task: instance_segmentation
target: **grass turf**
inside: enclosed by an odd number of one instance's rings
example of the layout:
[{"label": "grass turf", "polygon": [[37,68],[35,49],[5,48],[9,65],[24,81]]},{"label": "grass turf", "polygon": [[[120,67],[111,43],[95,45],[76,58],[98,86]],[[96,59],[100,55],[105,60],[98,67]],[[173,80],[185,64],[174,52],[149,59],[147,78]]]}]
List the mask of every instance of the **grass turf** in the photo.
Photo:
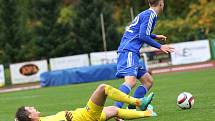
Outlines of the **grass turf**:
[{"label": "grass turf", "polygon": [[[211,121],[215,120],[214,113],[215,115],[215,102],[214,104],[215,96],[215,69],[206,69],[208,70],[203,70],[191,72],[184,72],[164,74],[154,76],[155,83],[151,91],[155,92],[155,97],[153,103],[155,110],[158,114],[158,117],[133,120],[136,121],[143,121],[141,120],[154,121],[156,120],[163,121]],[[115,87],[119,87],[123,80],[113,80],[111,81],[103,81],[94,83],[90,83],[71,85],[56,87],[41,88],[39,89],[24,91],[0,94],[0,121],[13,121],[15,112],[17,108],[22,105],[34,106],[38,108],[42,113],[42,115],[49,115],[54,114],[59,111],[75,109],[77,107],[84,107],[90,96],[90,95],[99,84],[104,83],[109,84]],[[183,92],[184,90],[193,94],[195,98],[195,102],[194,107],[190,110],[180,110],[176,105],[176,99],[179,93]],[[112,105],[113,101],[108,98],[106,105]]]}]

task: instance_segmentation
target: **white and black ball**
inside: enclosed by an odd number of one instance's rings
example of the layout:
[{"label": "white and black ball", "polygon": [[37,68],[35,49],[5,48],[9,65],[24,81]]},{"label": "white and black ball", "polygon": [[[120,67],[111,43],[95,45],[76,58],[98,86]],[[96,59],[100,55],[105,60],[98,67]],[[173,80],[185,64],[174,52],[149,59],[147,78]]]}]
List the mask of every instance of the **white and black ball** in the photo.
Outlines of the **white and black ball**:
[{"label": "white and black ball", "polygon": [[180,93],[178,96],[177,101],[177,105],[182,109],[191,109],[193,107],[194,103],[194,98],[192,94],[187,92],[182,92],[184,93]]}]

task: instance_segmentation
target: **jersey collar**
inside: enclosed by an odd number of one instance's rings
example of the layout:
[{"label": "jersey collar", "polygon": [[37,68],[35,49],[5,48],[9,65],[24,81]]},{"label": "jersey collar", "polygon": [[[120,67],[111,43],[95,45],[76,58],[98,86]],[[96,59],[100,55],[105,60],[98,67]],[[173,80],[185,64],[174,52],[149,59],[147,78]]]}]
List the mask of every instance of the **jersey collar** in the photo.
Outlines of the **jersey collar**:
[{"label": "jersey collar", "polygon": [[153,11],[156,16],[157,16],[157,14],[154,9],[150,8],[148,9],[152,11]]}]

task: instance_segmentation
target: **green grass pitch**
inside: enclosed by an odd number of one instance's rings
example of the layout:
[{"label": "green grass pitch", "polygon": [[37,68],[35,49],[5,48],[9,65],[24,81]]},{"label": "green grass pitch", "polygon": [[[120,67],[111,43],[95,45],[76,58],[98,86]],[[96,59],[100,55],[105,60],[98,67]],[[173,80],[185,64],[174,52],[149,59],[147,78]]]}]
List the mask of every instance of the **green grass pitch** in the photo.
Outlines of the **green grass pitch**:
[{"label": "green grass pitch", "polygon": [[[145,120],[150,121],[208,121],[214,121],[215,119],[215,69],[208,69],[204,70],[189,72],[183,72],[163,74],[154,76],[155,83],[151,91],[155,92],[155,97],[153,103],[155,110],[158,114],[158,117],[149,118],[134,120],[137,121],[141,121]],[[17,108],[22,105],[33,106],[37,107],[43,115],[49,115],[54,114],[59,111],[66,110],[71,110],[77,107],[84,107],[89,98],[90,95],[99,84],[104,83],[109,84],[115,87],[119,87],[123,80],[113,80],[111,81],[103,81],[94,83],[90,83],[71,85],[56,87],[41,88],[39,89],[24,91],[0,94],[0,121],[14,121],[14,114]],[[192,93],[195,99],[195,103],[193,108],[189,110],[180,110],[176,105],[176,99],[179,93],[184,91]],[[112,105],[113,101],[108,99],[106,105]]]}]

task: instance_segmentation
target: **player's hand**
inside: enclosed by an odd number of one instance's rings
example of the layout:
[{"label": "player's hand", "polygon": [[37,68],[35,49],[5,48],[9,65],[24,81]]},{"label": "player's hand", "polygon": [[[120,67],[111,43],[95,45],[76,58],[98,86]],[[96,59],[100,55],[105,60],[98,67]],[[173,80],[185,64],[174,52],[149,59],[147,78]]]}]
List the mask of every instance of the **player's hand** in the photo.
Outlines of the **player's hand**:
[{"label": "player's hand", "polygon": [[171,47],[168,45],[161,45],[161,46],[160,50],[166,53],[170,53],[175,51],[175,48]]},{"label": "player's hand", "polygon": [[72,113],[73,112],[65,111],[66,112],[65,116],[67,120],[68,121],[72,121],[73,116]]},{"label": "player's hand", "polygon": [[167,37],[163,35],[156,35],[156,39],[159,40],[166,41]]}]

